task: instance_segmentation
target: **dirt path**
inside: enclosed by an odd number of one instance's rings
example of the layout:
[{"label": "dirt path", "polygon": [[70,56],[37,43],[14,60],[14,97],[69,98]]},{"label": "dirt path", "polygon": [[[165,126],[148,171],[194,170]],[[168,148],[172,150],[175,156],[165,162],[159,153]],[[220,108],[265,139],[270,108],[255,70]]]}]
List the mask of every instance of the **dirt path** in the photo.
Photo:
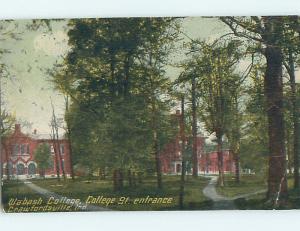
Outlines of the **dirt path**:
[{"label": "dirt path", "polygon": [[[44,198],[49,199],[50,197],[54,197],[56,199],[74,199],[72,198],[66,198],[66,197],[55,193],[43,188],[38,186],[30,181],[24,181],[24,184],[31,189],[44,197]],[[82,202],[79,203],[81,204],[76,205],[79,211],[111,211],[110,209],[103,207],[90,205]],[[66,203],[64,204],[72,205],[71,201],[70,203]]]},{"label": "dirt path", "polygon": [[225,210],[236,209],[236,208],[232,199],[223,196],[217,193],[216,189],[217,179],[218,181],[218,176],[212,176],[211,179],[208,184],[203,190],[203,194],[214,202],[212,210]]},{"label": "dirt path", "polygon": [[266,190],[260,190],[255,192],[244,194],[239,195],[234,197],[226,197],[222,195],[218,194],[217,190],[216,192],[216,188],[218,177],[219,176],[213,176],[209,177],[211,178],[208,184],[203,190],[203,194],[214,202],[213,209],[216,210],[228,210],[237,209],[233,201],[239,198],[247,198],[247,197],[266,192]]}]

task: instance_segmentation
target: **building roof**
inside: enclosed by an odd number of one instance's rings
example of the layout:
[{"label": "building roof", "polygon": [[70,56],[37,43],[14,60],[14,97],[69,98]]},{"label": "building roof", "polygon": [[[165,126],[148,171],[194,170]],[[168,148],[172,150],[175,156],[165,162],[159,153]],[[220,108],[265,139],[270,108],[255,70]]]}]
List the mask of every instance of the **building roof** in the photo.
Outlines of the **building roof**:
[{"label": "building roof", "polygon": [[[49,134],[43,134],[35,133],[37,134],[31,133],[33,134],[25,134],[28,136],[33,139],[40,140],[52,139],[51,135]],[[59,137],[59,139],[65,139],[65,136],[60,134]]]},{"label": "building roof", "polygon": [[[21,135],[29,137],[36,140],[50,140],[52,139],[50,133],[38,133],[36,129],[31,133],[22,133],[21,129],[21,125],[19,124],[15,124],[15,128],[14,135]],[[65,135],[59,134],[58,138],[59,140],[66,139]]]}]

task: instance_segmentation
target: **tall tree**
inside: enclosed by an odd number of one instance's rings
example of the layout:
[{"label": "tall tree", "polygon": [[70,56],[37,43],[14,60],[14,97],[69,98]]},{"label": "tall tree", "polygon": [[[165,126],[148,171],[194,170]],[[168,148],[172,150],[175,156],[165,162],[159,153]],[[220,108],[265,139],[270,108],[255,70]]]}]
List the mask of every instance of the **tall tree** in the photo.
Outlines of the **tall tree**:
[{"label": "tall tree", "polygon": [[182,158],[181,171],[180,188],[179,199],[179,205],[180,209],[183,209],[184,207],[184,194],[185,184],[186,166],[186,154],[185,156],[186,148],[186,144],[185,127],[185,102],[183,94],[181,97],[181,111],[180,126],[180,130],[181,148],[181,154]]},{"label": "tall tree", "polygon": [[69,96],[65,96],[65,117],[66,125],[65,129],[67,138],[68,138],[69,151],[70,165],[70,174],[73,181],[75,179],[74,170],[73,152],[72,139],[72,130],[71,125],[68,119],[69,110],[70,104],[69,100]]},{"label": "tall tree", "polygon": [[200,52],[195,53],[191,58],[197,61],[192,61],[190,65],[194,66],[194,74],[201,77],[199,81],[198,92],[200,96],[199,114],[204,122],[208,131],[215,134],[217,144],[219,179],[220,186],[224,186],[223,155],[222,145],[224,136],[226,131],[226,123],[230,99],[230,94],[228,89],[232,88],[232,84],[234,81],[235,75],[233,75],[233,70],[239,59],[239,55],[237,51],[237,45],[234,41],[230,42],[224,42],[216,41],[212,44],[208,44],[203,42],[200,43]]},{"label": "tall tree", "polygon": [[[5,151],[6,167],[6,172],[7,180],[10,180],[10,176],[9,161],[10,145],[9,140],[6,140],[7,137],[12,133],[13,129],[13,125],[15,124],[16,120],[14,116],[9,113],[5,110],[3,110],[1,105],[0,104],[1,109],[0,110],[1,114],[0,115],[0,150],[2,150],[2,147]],[[0,157],[1,164],[0,168],[1,173],[1,177],[2,177],[3,171],[3,166],[4,160],[3,162],[4,157],[2,151]],[[1,91],[0,89],[0,93],[1,95]],[[0,102],[1,104],[1,99]]]},{"label": "tall tree", "polygon": [[268,127],[267,116],[265,110],[264,83],[263,77],[264,75],[265,67],[262,61],[259,59],[257,63],[253,67],[251,72],[247,80],[247,88],[244,89],[246,99],[244,103],[245,110],[243,115],[245,123],[243,127],[243,138],[240,143],[241,154],[241,164],[242,168],[246,169],[250,169],[259,174],[263,175],[263,176],[267,175],[268,163],[267,164],[268,154]]},{"label": "tall tree", "polygon": [[193,176],[196,177],[198,176],[198,153],[197,146],[198,148],[197,141],[197,112],[196,93],[196,78],[194,75],[192,78],[192,118],[192,127],[193,145],[192,153],[193,171]]},{"label": "tall tree", "polygon": [[199,77],[199,73],[197,71],[197,63],[195,63],[193,58],[193,60],[189,61],[183,64],[183,66],[185,70],[184,71],[179,77],[176,82],[183,83],[190,83],[191,87],[191,114],[192,120],[191,118],[192,132],[192,173],[193,177],[197,177],[198,175],[198,167],[199,163],[198,158],[198,147],[197,142],[198,126],[197,122],[198,118],[197,114],[197,110],[198,104],[197,106],[198,97],[199,93],[197,87],[199,81],[197,78]]},{"label": "tall tree", "polygon": [[[134,160],[144,158],[151,145],[154,155],[158,187],[162,188],[159,153],[160,145],[158,141],[162,130],[159,126],[161,116],[165,115],[161,110],[169,110],[164,106],[166,101],[159,98],[163,88],[166,93],[167,85],[161,89],[162,83],[166,81],[163,68],[166,64],[166,60],[169,53],[169,47],[177,34],[170,29],[170,25],[175,20],[167,18],[121,18],[119,19],[91,19],[71,20],[70,24],[71,28],[68,34],[71,50],[67,56],[64,64],[60,70],[62,74],[54,76],[54,80],[70,97],[73,104],[78,104],[75,108],[92,114],[99,125],[98,130],[94,136],[97,140],[101,137],[106,137],[101,140],[103,153],[108,156],[110,167],[114,169],[114,184],[117,189],[121,189],[123,184],[123,177],[126,169],[131,169],[136,165]],[[152,139],[142,139],[147,136],[152,132]],[[139,144],[144,143],[143,147]]]},{"label": "tall tree", "polygon": [[252,42],[255,41],[261,46],[260,52],[265,56],[266,62],[266,68],[264,78],[264,92],[266,99],[266,109],[268,117],[269,145],[269,164],[268,187],[268,191],[267,196],[275,205],[278,204],[284,203],[288,195],[287,189],[286,166],[286,157],[284,139],[283,99],[282,69],[283,61],[283,54],[284,28],[290,25],[286,24],[283,17],[267,16],[262,17],[222,17],[221,19],[232,31],[236,36],[244,38]]},{"label": "tall tree", "polygon": [[244,124],[243,117],[243,113],[241,109],[241,99],[242,97],[241,84],[239,76],[237,74],[236,78],[232,78],[230,83],[232,87],[228,89],[230,93],[228,96],[229,100],[228,101],[228,110],[227,114],[228,118],[226,121],[227,124],[225,132],[226,136],[227,136],[230,150],[232,153],[235,165],[235,179],[236,183],[240,183],[240,145],[242,133],[241,129]]},{"label": "tall tree", "polygon": [[297,100],[297,92],[295,79],[295,64],[293,54],[291,48],[288,55],[288,59],[285,65],[287,70],[290,77],[290,82],[289,80],[291,91],[290,98],[292,106],[291,109],[292,113],[293,133],[293,150],[294,176],[294,188],[298,190],[300,181],[299,174],[299,164],[300,146],[299,142],[300,137],[299,132],[300,127],[299,116],[298,108],[299,108]]},{"label": "tall tree", "polygon": [[55,155],[56,165],[57,179],[60,180],[60,168],[62,171],[63,179],[66,180],[65,170],[64,166],[64,162],[62,156],[60,143],[59,138],[59,129],[58,120],[56,116],[53,104],[51,100],[52,114],[52,118],[50,123],[51,131],[51,137],[53,145]]}]

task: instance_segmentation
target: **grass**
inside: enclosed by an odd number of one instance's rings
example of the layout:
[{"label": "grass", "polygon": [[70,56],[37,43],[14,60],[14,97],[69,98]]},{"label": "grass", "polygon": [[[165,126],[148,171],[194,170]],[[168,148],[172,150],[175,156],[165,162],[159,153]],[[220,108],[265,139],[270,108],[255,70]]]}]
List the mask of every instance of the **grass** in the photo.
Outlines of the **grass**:
[{"label": "grass", "polygon": [[267,189],[267,184],[266,179],[264,176],[255,174],[249,175],[241,175],[239,184],[235,182],[235,180],[234,175],[229,174],[231,175],[225,175],[225,186],[223,187],[217,186],[217,191],[218,193],[227,197],[236,197],[244,194],[253,193],[262,190]]},{"label": "grass", "polygon": [[[299,209],[300,207],[300,191],[298,190],[294,190],[293,187],[293,178],[292,176],[288,176],[288,192],[289,196],[285,204],[278,206],[275,207],[271,202],[266,199],[266,192],[254,195],[247,198],[241,198],[234,200],[235,204],[238,209],[247,209],[262,210],[283,209]],[[260,176],[259,177],[258,175],[256,180],[254,176],[252,180],[250,179],[249,179],[244,182],[250,185],[256,183],[258,184],[256,189],[259,190],[264,184],[266,189],[266,183],[262,180]],[[247,188],[247,186],[241,186],[242,190],[236,190],[236,193],[243,190]]]},{"label": "grass", "polygon": [[[25,198],[30,200],[31,198],[32,200],[40,198],[41,196],[36,193],[36,192],[32,190],[28,187],[21,181],[11,181],[9,182],[5,181],[2,187],[2,201],[3,207],[5,211],[8,211],[8,204],[10,199],[17,199],[22,200]],[[44,206],[47,203],[43,203]]]},{"label": "grass", "polygon": [[[135,187],[129,187],[127,180],[122,191],[116,192],[112,191],[112,179],[103,180],[82,178],[78,178],[74,181],[69,179],[65,181],[61,180],[59,183],[56,179],[33,179],[32,182],[41,187],[58,194],[70,198],[79,199],[84,203],[88,196],[100,196],[113,198],[129,197],[129,203],[121,205],[115,203],[107,207],[113,210],[127,210],[131,211],[138,210],[144,211],[149,210],[178,210],[180,176],[163,176],[163,190],[156,189],[156,177],[148,177],[143,179],[143,183],[139,184]],[[225,175],[225,188],[217,187],[218,193],[227,197],[234,197],[262,190],[267,188],[266,178],[260,175],[242,175],[239,184],[235,183],[234,175]],[[184,210],[207,210],[212,209],[213,202],[205,197],[202,192],[203,188],[207,185],[209,179],[201,177],[195,178],[188,176],[185,185]],[[29,188],[21,181],[5,181],[2,190],[2,197],[5,210],[7,212],[9,199],[13,198],[22,199],[39,199],[41,196]],[[246,198],[241,198],[234,200],[237,209],[274,209],[274,207],[265,199],[266,193],[262,193],[249,196]],[[293,190],[293,178],[288,176],[289,198],[285,205],[276,209],[300,209],[300,191]],[[147,196],[152,197],[163,197],[174,198],[171,204],[132,204],[136,198],[146,198]],[[43,205],[47,205],[46,200],[43,200]],[[106,205],[97,205],[104,207]]]},{"label": "grass", "polygon": [[[69,198],[75,198],[85,202],[88,196],[94,196],[113,197],[117,198],[124,197],[129,197],[129,202],[131,203],[121,205],[115,204],[109,205],[108,208],[115,210],[175,210],[179,209],[178,204],[179,196],[180,176],[163,176],[163,190],[156,189],[156,177],[149,177],[143,180],[143,183],[139,184],[135,187],[129,188],[126,181],[122,191],[118,192],[114,192],[112,189],[112,182],[110,179],[104,180],[93,179],[89,180],[82,178],[76,179],[75,181],[69,180],[59,182],[55,179],[31,180],[35,184],[50,191]],[[189,210],[198,209],[208,209],[212,206],[212,202],[205,198],[201,190],[207,185],[208,179],[201,177],[195,179],[188,175],[185,187],[184,209]],[[3,187],[3,200],[4,206],[6,209],[9,198],[23,198],[32,199],[40,197],[39,195],[28,188],[24,183],[11,181],[5,183]],[[171,204],[133,204],[134,199],[148,197],[165,197],[174,198]]]}]

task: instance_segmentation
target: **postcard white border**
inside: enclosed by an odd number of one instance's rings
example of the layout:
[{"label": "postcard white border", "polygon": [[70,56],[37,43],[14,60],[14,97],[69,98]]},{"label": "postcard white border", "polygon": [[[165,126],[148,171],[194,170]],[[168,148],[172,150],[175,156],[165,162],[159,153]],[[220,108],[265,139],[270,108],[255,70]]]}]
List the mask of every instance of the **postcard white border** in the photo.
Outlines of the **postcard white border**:
[{"label": "postcard white border", "polygon": [[[280,231],[300,227],[299,211],[206,211],[184,212],[108,212],[66,213],[22,214],[0,214],[0,230],[41,230],[45,231],[62,230],[70,230],[74,231],[81,230],[131,230],[148,231],[169,230],[175,231],[200,230],[208,231],[217,230],[245,231],[264,230]],[[58,18],[87,17],[109,17],[132,16],[202,16],[225,15],[283,15],[300,14],[300,0],[294,0],[204,0],[111,0],[107,1],[99,0],[1,0],[0,9],[0,19]]]}]

